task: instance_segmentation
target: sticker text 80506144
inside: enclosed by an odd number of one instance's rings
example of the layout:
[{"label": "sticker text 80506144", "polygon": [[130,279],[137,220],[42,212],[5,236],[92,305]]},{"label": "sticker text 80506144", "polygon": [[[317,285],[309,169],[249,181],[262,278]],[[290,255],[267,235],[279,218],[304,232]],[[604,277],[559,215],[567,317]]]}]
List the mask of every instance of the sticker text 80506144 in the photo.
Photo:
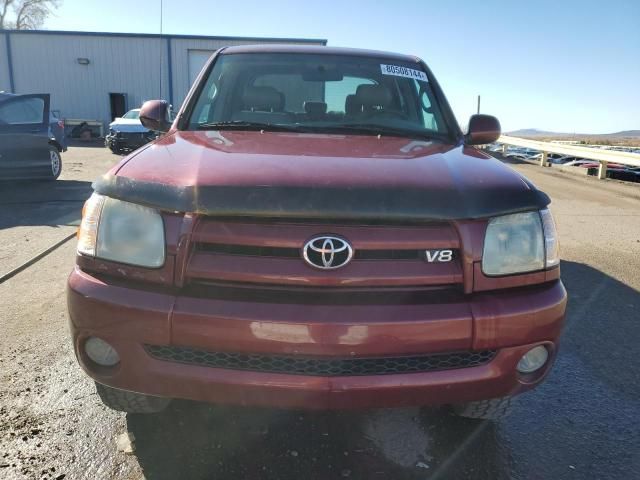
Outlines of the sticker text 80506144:
[{"label": "sticker text 80506144", "polygon": [[417,70],[401,66],[381,64],[381,70],[383,74],[404,77],[411,78],[422,81],[428,81],[425,71]]}]

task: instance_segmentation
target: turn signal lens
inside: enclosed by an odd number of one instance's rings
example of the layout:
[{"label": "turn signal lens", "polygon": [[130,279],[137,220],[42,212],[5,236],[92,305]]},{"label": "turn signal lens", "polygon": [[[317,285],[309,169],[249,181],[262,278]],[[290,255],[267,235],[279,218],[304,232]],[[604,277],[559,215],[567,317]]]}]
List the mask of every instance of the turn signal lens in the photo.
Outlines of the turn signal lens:
[{"label": "turn signal lens", "polygon": [[558,237],[554,220],[551,212],[547,209],[542,209],[540,213],[543,225],[545,243],[546,259],[546,267],[549,268],[558,265],[560,261]]},{"label": "turn signal lens", "polygon": [[77,252],[80,254],[94,257],[96,253],[98,227],[101,211],[105,200],[104,196],[94,193],[85,203],[83,208],[81,225],[78,231],[78,239]]}]

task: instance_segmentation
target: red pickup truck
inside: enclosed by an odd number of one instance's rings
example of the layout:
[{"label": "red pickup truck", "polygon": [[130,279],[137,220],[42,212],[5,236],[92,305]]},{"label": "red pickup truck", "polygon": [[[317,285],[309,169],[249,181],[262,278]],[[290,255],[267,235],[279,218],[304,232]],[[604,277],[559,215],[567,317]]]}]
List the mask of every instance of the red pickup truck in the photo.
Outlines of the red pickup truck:
[{"label": "red pickup truck", "polygon": [[267,45],[222,48],[213,55],[194,84],[174,122],[169,123],[167,102],[153,100],[143,105],[139,118],[147,128],[165,132],[159,139],[130,154],[94,184],[95,191],[85,206],[79,234],[77,262],[68,280],[68,304],[73,342],[80,365],[96,382],[99,395],[110,408],[131,412],[160,411],[174,398],[222,403],[298,408],[351,408],[448,404],[460,415],[482,419],[505,414],[512,397],[541,383],[555,359],[565,313],[566,293],[560,280],[558,242],[547,196],[515,171],[474,147],[495,141],[501,130],[496,118],[485,115],[473,115],[463,134],[433,74],[419,58],[391,53],[324,47]]}]

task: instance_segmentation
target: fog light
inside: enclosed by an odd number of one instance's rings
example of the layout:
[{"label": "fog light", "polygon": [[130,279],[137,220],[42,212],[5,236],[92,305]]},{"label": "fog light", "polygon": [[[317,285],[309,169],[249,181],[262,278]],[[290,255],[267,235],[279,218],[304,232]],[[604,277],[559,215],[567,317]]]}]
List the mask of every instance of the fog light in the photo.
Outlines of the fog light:
[{"label": "fog light", "polygon": [[91,337],[86,340],[84,347],[86,353],[89,358],[98,365],[110,367],[116,365],[120,361],[119,356],[115,349],[107,342],[97,337]]},{"label": "fog light", "polygon": [[518,363],[517,370],[521,373],[526,374],[535,372],[543,366],[547,362],[549,355],[545,346],[537,346],[530,350],[524,355],[522,357]]}]

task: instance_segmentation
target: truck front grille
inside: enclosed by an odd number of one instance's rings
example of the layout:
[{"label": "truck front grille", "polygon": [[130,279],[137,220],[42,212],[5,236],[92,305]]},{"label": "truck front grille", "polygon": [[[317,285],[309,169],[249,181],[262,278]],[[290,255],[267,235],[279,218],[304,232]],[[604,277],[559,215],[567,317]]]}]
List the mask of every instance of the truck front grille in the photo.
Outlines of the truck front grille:
[{"label": "truck front grille", "polygon": [[[197,248],[201,251],[218,254],[266,257],[301,258],[301,248],[272,247],[225,244],[200,244]],[[419,249],[376,249],[374,250],[356,250],[354,256],[354,260],[425,260],[425,250]]]},{"label": "truck front grille", "polygon": [[[363,287],[367,288],[404,287],[419,289],[425,287],[462,287],[463,273],[458,234],[452,224],[442,223],[415,225],[344,225],[321,223],[316,224],[276,221],[269,223],[238,219],[234,220],[205,217],[198,221],[191,238],[189,253],[185,255],[184,286],[217,283],[272,286],[277,287]],[[303,257],[303,247],[310,239],[322,235],[338,236],[351,244],[354,254],[350,262],[343,267],[330,270],[321,270],[309,265]],[[452,252],[447,261],[427,261],[425,250],[447,249]]]},{"label": "truck front grille", "polygon": [[243,353],[215,352],[186,347],[174,346],[144,345],[148,354],[159,360],[217,368],[284,374],[333,377],[338,376],[384,375],[391,374],[430,372],[479,366],[490,362],[497,355],[495,350],[442,353],[416,356],[363,358],[326,358],[285,355],[251,354]]}]

